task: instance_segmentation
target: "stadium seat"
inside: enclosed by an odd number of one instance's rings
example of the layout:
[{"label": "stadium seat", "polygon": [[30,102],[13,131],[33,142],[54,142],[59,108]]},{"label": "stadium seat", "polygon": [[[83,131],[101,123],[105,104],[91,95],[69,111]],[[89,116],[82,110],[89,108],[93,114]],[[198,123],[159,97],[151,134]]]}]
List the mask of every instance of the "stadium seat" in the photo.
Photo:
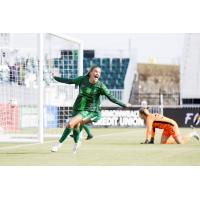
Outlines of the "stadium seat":
[{"label": "stadium seat", "polygon": [[92,65],[98,66],[101,67],[101,59],[99,58],[93,58],[92,61]]},{"label": "stadium seat", "polygon": [[119,68],[120,66],[120,59],[118,58],[113,58],[112,61],[112,68]]},{"label": "stadium seat", "polygon": [[129,62],[129,58],[122,58],[124,59],[116,58],[111,59],[109,58],[95,58],[91,59],[87,58],[84,58],[83,63],[83,74],[86,74],[89,69],[92,65],[96,65],[101,67],[101,74],[100,81],[103,81],[108,88],[111,89],[123,89],[124,85],[124,80]]},{"label": "stadium seat", "polygon": [[102,59],[102,63],[101,67],[104,68],[109,68],[110,66],[110,58],[104,58]]}]

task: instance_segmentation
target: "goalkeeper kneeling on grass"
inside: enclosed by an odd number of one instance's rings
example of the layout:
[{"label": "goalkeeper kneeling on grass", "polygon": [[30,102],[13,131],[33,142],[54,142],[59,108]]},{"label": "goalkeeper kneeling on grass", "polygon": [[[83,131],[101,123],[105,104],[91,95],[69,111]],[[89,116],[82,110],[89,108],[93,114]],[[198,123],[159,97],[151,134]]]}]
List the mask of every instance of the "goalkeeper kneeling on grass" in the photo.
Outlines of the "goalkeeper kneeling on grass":
[{"label": "goalkeeper kneeling on grass", "polygon": [[197,132],[195,131],[192,132],[188,134],[181,135],[177,124],[174,120],[166,117],[162,115],[155,113],[154,114],[150,113],[148,109],[146,108],[141,108],[139,112],[141,120],[142,119],[143,119],[146,125],[146,139],[144,143],[141,144],[154,144],[155,130],[156,128],[161,129],[163,129],[163,132],[161,138],[161,144],[172,144],[176,142],[178,144],[184,144],[188,142],[190,138],[194,137],[195,139],[199,140],[199,136]]}]

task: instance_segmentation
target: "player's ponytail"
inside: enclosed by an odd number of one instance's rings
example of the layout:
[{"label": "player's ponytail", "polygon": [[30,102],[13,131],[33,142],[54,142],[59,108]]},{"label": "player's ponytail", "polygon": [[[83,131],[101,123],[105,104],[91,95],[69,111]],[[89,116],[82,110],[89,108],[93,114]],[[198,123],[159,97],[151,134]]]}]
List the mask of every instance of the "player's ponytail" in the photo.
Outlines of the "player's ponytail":
[{"label": "player's ponytail", "polygon": [[143,115],[147,116],[149,113],[149,112],[148,108],[140,108],[139,112],[141,116],[142,115]]}]

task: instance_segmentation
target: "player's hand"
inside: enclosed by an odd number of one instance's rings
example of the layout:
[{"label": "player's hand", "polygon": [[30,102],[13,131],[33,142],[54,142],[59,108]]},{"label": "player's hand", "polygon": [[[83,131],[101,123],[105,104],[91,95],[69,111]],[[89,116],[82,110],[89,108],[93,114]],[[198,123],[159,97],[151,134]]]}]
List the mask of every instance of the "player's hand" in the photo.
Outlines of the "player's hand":
[{"label": "player's hand", "polygon": [[56,75],[55,71],[52,71],[51,73],[52,77],[55,77]]},{"label": "player's hand", "polygon": [[149,140],[148,144],[154,144],[154,137],[151,137],[150,142]]},{"label": "player's hand", "polygon": [[145,141],[140,143],[141,144],[149,144],[149,142],[147,138]]}]

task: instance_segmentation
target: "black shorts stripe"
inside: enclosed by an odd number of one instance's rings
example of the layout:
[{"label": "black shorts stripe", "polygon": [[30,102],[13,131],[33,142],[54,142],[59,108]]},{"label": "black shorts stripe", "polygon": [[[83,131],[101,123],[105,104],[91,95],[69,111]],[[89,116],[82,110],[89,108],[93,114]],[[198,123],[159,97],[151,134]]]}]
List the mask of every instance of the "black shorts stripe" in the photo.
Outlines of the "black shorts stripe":
[{"label": "black shorts stripe", "polygon": [[152,122],[155,123],[159,123],[167,125],[167,124],[170,125],[174,126],[175,125],[169,122],[157,121]]}]

